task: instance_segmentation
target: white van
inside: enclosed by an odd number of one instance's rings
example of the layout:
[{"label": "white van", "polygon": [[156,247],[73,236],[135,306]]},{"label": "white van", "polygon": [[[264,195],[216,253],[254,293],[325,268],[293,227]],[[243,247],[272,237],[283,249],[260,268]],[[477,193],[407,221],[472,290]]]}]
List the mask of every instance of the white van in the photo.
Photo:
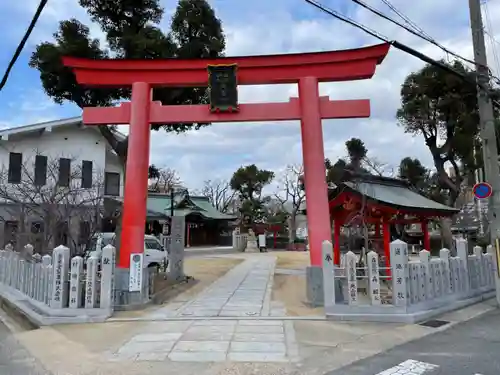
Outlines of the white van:
[{"label": "white van", "polygon": [[[158,239],[152,235],[144,235],[144,267],[158,267],[165,261],[165,269],[168,265],[168,254]],[[101,257],[102,249],[106,246],[110,244],[114,246],[115,244],[116,234],[112,232],[106,232],[94,235],[85,251],[85,259],[87,259],[91,256]]]}]

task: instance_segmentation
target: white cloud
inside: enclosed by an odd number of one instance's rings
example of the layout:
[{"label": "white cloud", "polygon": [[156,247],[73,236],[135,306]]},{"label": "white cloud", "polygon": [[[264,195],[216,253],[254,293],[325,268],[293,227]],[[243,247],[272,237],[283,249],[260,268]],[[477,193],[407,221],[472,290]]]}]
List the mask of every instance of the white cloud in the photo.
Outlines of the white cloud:
[{"label": "white cloud", "polygon": [[[206,178],[227,177],[242,164],[255,163],[260,167],[277,170],[288,164],[302,161],[299,122],[279,123],[217,124],[181,135],[159,132],[152,134],[151,161],[158,165],[165,165],[177,169],[185,183],[191,187],[198,188]],[[227,56],[303,52],[355,48],[380,42],[366,34],[321,13],[301,0],[285,0],[245,2],[240,12],[235,1],[219,0],[214,3],[223,23],[227,39]],[[394,118],[398,107],[400,86],[407,74],[423,66],[423,62],[393,48],[384,62],[379,66],[373,79],[355,82],[320,84],[320,93],[334,99],[369,98],[372,104],[372,115],[370,119],[324,121],[325,155],[334,160],[344,154],[344,142],[351,137],[358,137],[364,140],[371,154],[380,160],[396,166],[404,156],[418,157],[430,166],[432,161],[422,139],[404,133]],[[465,57],[472,58],[471,36],[468,21],[467,0],[422,0],[418,1],[392,0],[393,4],[439,42]],[[391,39],[395,39],[435,58],[447,58],[441,50],[357,6],[349,9],[349,15]],[[50,37],[60,19],[75,17],[88,24],[88,18],[84,11],[76,6],[77,0],[52,0],[44,14],[36,35],[31,41],[32,45]],[[295,85],[243,86],[238,92],[242,102],[285,101],[298,94]],[[490,1],[487,6],[491,25],[496,26],[500,20],[500,1]],[[500,74],[491,43],[488,43],[490,64],[496,74]],[[388,13],[379,0],[366,1]],[[30,0],[22,3],[31,12],[36,1]],[[325,1],[332,9],[339,9],[338,1]],[[98,28],[92,27],[94,37],[103,37]],[[165,8],[172,9],[174,1],[164,1]],[[163,23],[168,24],[168,15]]]}]

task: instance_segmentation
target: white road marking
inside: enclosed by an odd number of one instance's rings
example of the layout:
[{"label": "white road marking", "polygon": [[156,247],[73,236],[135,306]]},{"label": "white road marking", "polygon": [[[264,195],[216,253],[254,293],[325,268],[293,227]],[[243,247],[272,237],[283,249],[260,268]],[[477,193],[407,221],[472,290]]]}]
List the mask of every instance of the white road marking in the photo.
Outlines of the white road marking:
[{"label": "white road marking", "polygon": [[438,368],[440,366],[432,364],[418,361],[409,359],[391,368],[385,370],[375,375],[421,375],[431,370]]}]

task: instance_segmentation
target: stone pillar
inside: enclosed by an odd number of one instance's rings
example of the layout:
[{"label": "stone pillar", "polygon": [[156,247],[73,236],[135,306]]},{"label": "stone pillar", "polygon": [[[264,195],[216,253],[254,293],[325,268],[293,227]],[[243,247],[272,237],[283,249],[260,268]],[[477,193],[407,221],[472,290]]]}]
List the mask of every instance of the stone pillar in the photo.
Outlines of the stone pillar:
[{"label": "stone pillar", "polygon": [[97,297],[97,273],[99,261],[97,257],[92,256],[87,259],[87,264],[85,288],[85,308],[89,309],[95,308]]},{"label": "stone pillar", "polygon": [[44,255],[42,258],[42,294],[41,301],[47,304],[49,300],[50,293],[49,290],[51,281],[50,274],[51,276],[52,266],[52,257],[49,255]]},{"label": "stone pillar", "polygon": [[410,303],[415,304],[419,302],[422,296],[421,291],[420,282],[421,284],[420,277],[420,271],[421,263],[416,261],[414,262],[409,262],[410,287]]},{"label": "stone pillar", "polygon": [[470,280],[468,262],[468,249],[467,240],[461,238],[456,239],[456,244],[457,256],[460,260],[460,275],[461,289],[465,294],[469,293],[470,287]]},{"label": "stone pillar", "polygon": [[116,258],[116,250],[112,245],[108,245],[103,248],[102,253],[101,281],[100,300],[100,308],[107,309],[114,309],[114,278]]},{"label": "stone pillar", "polygon": [[328,241],[324,241],[322,245],[323,269],[323,278],[324,300],[324,304],[325,308],[335,305],[335,268],[333,262],[333,248],[332,243]]},{"label": "stone pillar", "polygon": [[172,216],[171,237],[172,241],[169,255],[170,267],[170,272],[169,277],[175,280],[181,280],[185,277],[184,272],[184,260],[185,228],[185,216]]},{"label": "stone pillar", "polygon": [[349,305],[357,305],[359,301],[358,301],[357,278],[356,268],[357,260],[357,256],[350,250],[346,255],[346,275],[348,288],[347,289],[347,295],[348,293],[347,300]]},{"label": "stone pillar", "polygon": [[379,258],[378,255],[375,251],[371,251],[367,254],[368,288],[369,294],[372,305],[381,305],[380,288]]},{"label": "stone pillar", "polygon": [[433,282],[434,277],[431,266],[430,261],[430,252],[426,250],[422,250],[419,254],[421,264],[422,274],[422,285],[424,289],[425,300],[430,300],[434,298],[434,280]]},{"label": "stone pillar", "polygon": [[406,307],[409,303],[409,292],[407,286],[407,282],[409,278],[408,263],[408,255],[407,244],[400,240],[396,240],[390,243],[391,262],[393,289],[393,305],[399,307]]},{"label": "stone pillar", "polygon": [[67,302],[69,285],[68,284],[70,253],[70,249],[61,245],[54,249],[53,254],[53,270],[52,289],[50,305],[52,308],[59,309],[65,307]]},{"label": "stone pillar", "polygon": [[452,293],[452,284],[450,268],[450,250],[443,248],[442,250],[441,248],[439,255],[442,262],[442,277],[443,295],[447,295]]},{"label": "stone pillar", "polygon": [[71,308],[80,308],[82,304],[82,293],[81,282],[83,274],[83,265],[84,263],[83,258],[79,256],[76,256],[71,259],[70,278],[69,306]]},{"label": "stone pillar", "polygon": [[482,247],[478,246],[474,246],[473,250],[473,254],[477,257],[478,261],[477,267],[479,282],[479,287],[483,287],[486,285],[485,260]]},{"label": "stone pillar", "polygon": [[442,287],[441,266],[441,260],[438,258],[433,258],[430,262],[430,266],[432,274],[433,288],[434,294],[434,298],[439,298],[442,294]]}]

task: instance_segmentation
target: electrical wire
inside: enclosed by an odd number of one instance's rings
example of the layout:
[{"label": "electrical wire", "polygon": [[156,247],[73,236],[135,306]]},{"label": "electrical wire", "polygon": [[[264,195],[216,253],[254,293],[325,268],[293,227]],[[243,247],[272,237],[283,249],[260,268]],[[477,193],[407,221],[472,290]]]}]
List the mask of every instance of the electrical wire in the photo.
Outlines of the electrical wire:
[{"label": "electrical wire", "polygon": [[15,51],[15,52],[9,63],[1,81],[0,82],[0,89],[1,91],[7,82],[10,73],[21,53],[35,26],[42,12],[48,1],[49,0],[41,0],[39,4],[35,14],[32,19],[23,37]]},{"label": "electrical wire", "polygon": [[434,39],[415,23],[400,11],[388,0],[382,0],[383,3],[411,27],[422,35],[430,40],[434,40]]},{"label": "electrical wire", "polygon": [[[494,37],[493,38],[494,33],[491,21],[489,14],[489,10],[488,3],[484,3],[482,7],[484,11],[486,24],[486,28],[489,32],[488,34],[490,41],[495,67],[497,69],[497,73],[500,72],[499,58],[497,48],[494,42],[496,41]],[[500,80],[496,79],[497,84]]]},{"label": "electrical wire", "polygon": [[379,40],[389,44],[395,48],[407,53],[419,59],[424,62],[442,69],[460,78],[465,81],[478,86],[482,90],[483,90],[497,108],[500,108],[500,103],[493,97],[491,88],[473,80],[466,75],[439,61],[435,60],[424,54],[396,40],[391,40],[374,30],[369,28],[366,26],[336,11],[325,6],[314,0],[304,0],[305,2],[338,19],[364,31]]},{"label": "electrical wire", "polygon": [[426,35],[425,33],[419,32],[397,21],[390,17],[373,7],[360,0],[351,0],[351,1],[375,14],[380,17],[402,28],[407,31],[413,35],[418,37],[436,46],[448,54],[467,62],[476,66],[477,64],[472,60],[466,58],[448,49],[439,43],[431,37]]}]

